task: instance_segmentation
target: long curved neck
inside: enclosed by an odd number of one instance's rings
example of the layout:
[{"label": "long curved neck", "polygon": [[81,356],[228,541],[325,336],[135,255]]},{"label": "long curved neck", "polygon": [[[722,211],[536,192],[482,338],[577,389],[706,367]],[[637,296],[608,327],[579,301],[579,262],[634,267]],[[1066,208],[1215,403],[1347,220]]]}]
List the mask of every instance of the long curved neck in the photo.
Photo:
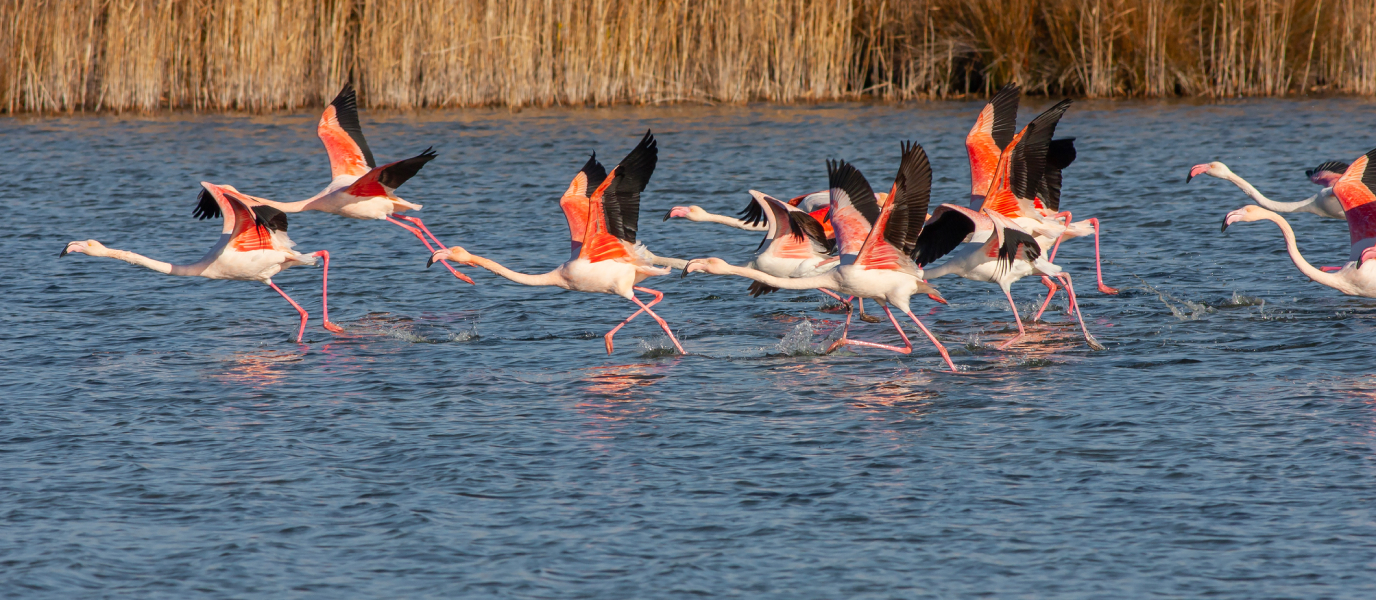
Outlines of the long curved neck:
[{"label": "long curved neck", "polygon": [[748,231],[764,231],[768,229],[768,225],[754,225],[748,224],[740,219],[708,212],[704,211],[706,216],[696,220],[703,222],[713,222]]},{"label": "long curved neck", "polygon": [[285,213],[297,213],[312,209],[310,205],[325,196],[323,194],[304,200],[289,202],[282,202],[263,199],[257,199],[264,204],[282,211]]},{"label": "long curved neck", "polygon": [[534,275],[517,272],[503,266],[489,259],[474,255],[469,264],[479,266],[516,283],[529,286],[546,286],[567,287],[567,281],[558,270],[543,274]]},{"label": "long curved neck", "polygon": [[1344,278],[1324,272],[1312,266],[1300,253],[1298,249],[1295,235],[1292,228],[1284,218],[1278,215],[1272,214],[1265,217],[1280,227],[1285,240],[1290,258],[1301,272],[1315,282],[1337,289],[1346,293],[1351,293],[1352,288]]},{"label": "long curved neck", "polygon": [[1234,184],[1259,205],[1270,210],[1280,212],[1302,212],[1312,207],[1319,196],[1313,196],[1305,200],[1296,202],[1280,202],[1271,200],[1265,196],[1250,183],[1234,173],[1229,172],[1224,178]]},{"label": "long curved neck", "polygon": [[114,249],[109,249],[97,255],[112,258],[150,269],[164,274],[185,275],[189,273],[175,271],[185,270],[189,266],[179,265],[174,265],[170,263],[156,260],[130,251]]},{"label": "long curved neck", "polygon": [[751,268],[728,265],[724,270],[724,274],[730,274],[748,278],[781,289],[803,290],[814,289],[821,287],[832,287],[836,285],[835,270],[820,275],[796,278],[779,278]]}]

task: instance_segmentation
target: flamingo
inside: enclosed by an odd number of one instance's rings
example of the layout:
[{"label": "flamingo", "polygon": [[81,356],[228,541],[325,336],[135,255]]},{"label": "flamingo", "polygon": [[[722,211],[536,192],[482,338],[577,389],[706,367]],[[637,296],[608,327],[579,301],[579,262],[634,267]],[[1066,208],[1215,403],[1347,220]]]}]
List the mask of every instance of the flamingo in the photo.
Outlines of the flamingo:
[{"label": "flamingo", "polygon": [[690,260],[684,274],[700,271],[713,274],[742,276],[763,284],[782,289],[806,289],[829,288],[842,294],[878,300],[904,342],[904,348],[848,338],[849,314],[842,337],[828,348],[828,353],[843,345],[865,346],[910,354],[913,346],[889,307],[894,306],[907,315],[932,342],[952,371],[957,371],[946,349],[910,310],[910,298],[919,292],[944,303],[937,290],[923,281],[923,273],[909,256],[922,229],[930,196],[931,170],[926,154],[920,145],[904,143],[899,172],[885,205],[880,208],[868,183],[859,170],[844,161],[827,161],[831,212],[841,263],[834,269],[812,276],[791,278],[777,277],[756,269],[733,266],[716,257]]},{"label": "flamingo", "polygon": [[1376,297],[1376,267],[1366,268],[1376,256],[1376,192],[1376,164],[1376,148],[1353,161],[1333,187],[1334,193],[1344,207],[1350,235],[1351,247],[1348,263],[1337,272],[1331,273],[1315,268],[1299,253],[1293,229],[1283,217],[1271,210],[1253,205],[1248,205],[1225,214],[1222,227],[1223,232],[1234,223],[1268,220],[1277,224],[1282,232],[1290,258],[1303,274],[1316,282],[1352,296]]},{"label": "flamingo", "polygon": [[292,249],[294,244],[287,236],[287,219],[282,212],[267,206],[251,206],[244,196],[232,187],[202,182],[203,190],[199,197],[199,205],[216,204],[223,217],[222,234],[213,247],[198,261],[186,264],[171,264],[128,251],[108,248],[96,240],[72,241],[65,246],[59,257],[74,253],[113,258],[169,275],[252,281],[266,284],[288,301],[300,314],[300,324],[296,341],[301,343],[308,318],[307,312],[272,281],[272,277],[285,269],[298,265],[315,265],[317,257],[323,260],[322,305],[324,328],[333,332],[343,331],[328,319],[327,289],[329,254],[324,250],[304,255]]},{"label": "flamingo", "polygon": [[1306,174],[1314,184],[1325,186],[1320,192],[1306,199],[1295,202],[1283,202],[1273,201],[1262,194],[1250,183],[1230,170],[1224,163],[1218,161],[1192,166],[1185,183],[1190,182],[1195,176],[1206,175],[1232,182],[1259,205],[1272,211],[1284,213],[1306,212],[1328,218],[1345,219],[1345,213],[1342,202],[1335,196],[1333,186],[1349,165],[1336,161],[1328,161],[1313,169],[1306,170]]},{"label": "flamingo", "polygon": [[[489,259],[471,254],[458,245],[433,252],[427,267],[441,260],[451,260],[462,264],[481,267],[519,284],[531,286],[552,286],[575,291],[614,294],[631,300],[640,308],[603,336],[607,353],[612,354],[614,334],[642,312],[649,314],[663,329],[680,354],[686,354],[666,322],[650,308],[664,299],[663,292],[637,285],[650,276],[667,275],[672,269],[653,265],[655,258],[636,238],[640,196],[652,175],[657,162],[657,142],[648,130],[638,145],[608,174],[593,155],[575,177],[560,202],[570,229],[571,241],[571,258],[556,269],[545,274],[533,275],[513,271]],[[654,298],[647,304],[635,296],[635,291],[651,294]]]},{"label": "flamingo", "polygon": [[[1068,273],[1042,257],[1043,246],[1060,237],[1066,228],[1058,230],[1034,209],[1038,194],[1047,195],[1049,185],[1045,174],[1056,123],[1069,107],[1070,101],[1063,101],[1037,117],[1007,143],[995,168],[987,196],[978,211],[946,203],[938,207],[917,243],[916,263],[926,266],[953,250],[965,239],[985,238],[981,243],[968,245],[939,266],[924,269],[928,280],[954,274],[970,280],[993,283],[1001,288],[1009,302],[1018,326],[1018,334],[1001,344],[998,349],[1005,349],[1025,335],[1025,329],[1010,291],[1011,284],[1029,275],[1057,278],[1064,284],[1088,345],[1096,350],[1103,349],[1085,327]],[[1040,228],[1039,232],[1050,229],[1052,233],[1037,235],[1028,230],[1024,223]]]},{"label": "flamingo", "polygon": [[[342,90],[324,111],[316,129],[330,159],[332,181],[320,192],[310,198],[294,202],[281,202],[252,197],[247,198],[251,206],[260,204],[269,206],[286,213],[317,211],[363,220],[385,220],[401,227],[419,238],[429,251],[435,251],[426,235],[441,249],[446,248],[419,218],[398,214],[410,210],[420,210],[423,206],[398,198],[394,192],[437,155],[429,148],[413,157],[378,167],[363,135],[358,115],[355,89],[347,82]],[[446,267],[459,279],[473,285],[473,280],[446,263]],[[203,219],[218,215],[212,212],[198,215]]]},{"label": "flamingo", "polygon": [[975,124],[967,135],[966,146],[971,172],[971,190],[969,207],[974,210],[980,210],[992,181],[1002,153],[1014,136],[1016,116],[1019,104],[1020,90],[1016,83],[1009,83],[999,90],[986,104],[978,116]]}]

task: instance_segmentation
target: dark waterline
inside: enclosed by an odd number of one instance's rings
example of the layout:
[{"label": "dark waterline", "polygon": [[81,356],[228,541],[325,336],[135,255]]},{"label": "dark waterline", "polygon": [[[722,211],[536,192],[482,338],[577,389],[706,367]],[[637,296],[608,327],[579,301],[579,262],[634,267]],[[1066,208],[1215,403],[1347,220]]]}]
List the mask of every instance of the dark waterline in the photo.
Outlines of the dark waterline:
[{"label": "dark waterline", "polygon": [[[402,597],[623,598],[713,596],[797,598],[1084,597],[1370,598],[1376,590],[1373,458],[1376,428],[1376,300],[1345,297],[1305,279],[1289,262],[1273,224],[1239,224],[1220,234],[1222,214],[1247,202],[1233,185],[1206,177],[1184,185],[1189,165],[1220,159],[1277,201],[1314,194],[1302,171],[1328,159],[1350,160],[1376,144],[1376,104],[1342,98],[1230,104],[1083,102],[1072,108],[1057,133],[1078,138],[1079,159],[1066,173],[1064,209],[1104,220],[1105,277],[1121,296],[1094,292],[1092,240],[1067,241],[1057,261],[1075,275],[1088,325],[1107,351],[1087,349],[1062,299],[1012,352],[990,347],[1016,331],[998,288],[950,278],[935,281],[951,305],[914,300],[914,311],[947,343],[962,374],[951,375],[919,334],[911,357],[867,349],[819,357],[813,350],[839,319],[810,291],[747,298],[747,280],[698,275],[647,280],[667,297],[657,308],[692,354],[672,357],[654,321],[639,319],[620,332],[616,354],[606,356],[600,336],[635,309],[623,299],[517,286],[473,267],[476,288],[430,268],[421,244],[396,226],[305,213],[290,220],[299,251],[331,250],[331,317],[350,331],[338,337],[319,328],[319,271],[293,268],[275,280],[313,312],[305,346],[294,345],[295,311],[261,284],[171,278],[109,259],[56,255],[66,241],[87,238],[173,262],[195,261],[218,235],[219,225],[190,217],[201,179],[280,199],[305,198],[325,184],[329,166],[314,134],[316,115],[0,118],[0,163],[10,178],[0,195],[9,223],[0,234],[5,304],[0,352],[0,595],[7,597]],[[380,162],[410,156],[433,143],[441,155],[401,190],[440,238],[525,272],[545,272],[565,258],[568,234],[556,200],[591,150],[611,165],[650,127],[660,139],[661,161],[643,201],[639,237],[659,255],[747,260],[760,236],[709,224],[659,220],[675,204],[734,214],[752,187],[783,198],[825,187],[825,158],[853,160],[876,183],[893,177],[901,138],[923,143],[935,167],[934,201],[962,202],[969,190],[962,138],[980,104],[969,103],[364,113],[364,129]],[[1342,222],[1293,215],[1301,250],[1316,264],[1341,264],[1348,250]],[[1026,279],[1013,292],[1029,317],[1045,288]],[[854,327],[856,338],[896,343],[888,323]],[[1050,102],[1026,100],[1022,120]]]}]

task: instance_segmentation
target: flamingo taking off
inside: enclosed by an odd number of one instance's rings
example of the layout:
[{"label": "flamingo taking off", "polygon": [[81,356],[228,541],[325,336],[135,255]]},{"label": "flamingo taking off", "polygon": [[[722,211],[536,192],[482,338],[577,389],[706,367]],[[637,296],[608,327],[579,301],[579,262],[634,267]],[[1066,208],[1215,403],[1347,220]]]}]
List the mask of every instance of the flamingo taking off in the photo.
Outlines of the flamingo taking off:
[{"label": "flamingo taking off", "polygon": [[1196,165],[1192,167],[1186,180],[1188,184],[1195,176],[1206,175],[1232,182],[1259,205],[1272,211],[1285,213],[1306,212],[1328,218],[1341,219],[1346,218],[1343,204],[1335,195],[1333,187],[1349,165],[1336,161],[1328,161],[1313,169],[1306,170],[1306,174],[1313,183],[1325,187],[1320,192],[1304,200],[1293,202],[1280,202],[1271,200],[1262,194],[1250,183],[1230,170],[1224,163],[1215,161],[1210,163]]},{"label": "flamingo taking off", "polygon": [[[662,327],[679,353],[686,354],[666,322],[650,308],[664,299],[663,292],[636,285],[648,277],[672,273],[670,268],[654,266],[655,258],[636,238],[641,194],[653,174],[657,161],[657,142],[648,130],[638,145],[609,174],[592,156],[575,177],[560,201],[570,229],[571,243],[571,258],[551,272],[535,275],[516,272],[489,259],[471,254],[461,247],[455,246],[434,252],[428,264],[441,260],[450,260],[468,265],[481,267],[519,284],[531,286],[552,286],[575,291],[614,294],[631,300],[640,308],[604,336],[607,353],[612,354],[614,334],[642,312],[649,314]],[[635,297],[635,290],[650,294],[654,297],[648,304]]]},{"label": "flamingo taking off", "polygon": [[1303,274],[1316,282],[1333,288],[1347,295],[1370,297],[1376,297],[1376,266],[1366,267],[1376,255],[1376,192],[1376,164],[1376,148],[1352,162],[1332,188],[1344,208],[1350,235],[1351,246],[1348,263],[1337,272],[1329,273],[1314,267],[1299,253],[1293,229],[1283,217],[1270,210],[1254,205],[1248,205],[1225,214],[1222,228],[1225,232],[1232,223],[1266,220],[1276,223],[1283,234],[1290,258]]},{"label": "flamingo taking off", "polygon": [[298,265],[315,265],[317,256],[323,260],[325,270],[322,285],[322,309],[325,328],[333,332],[343,331],[328,319],[327,287],[329,254],[323,250],[306,255],[292,249],[294,243],[287,237],[287,219],[282,212],[267,206],[253,206],[233,187],[202,182],[203,190],[199,197],[200,211],[207,204],[215,204],[223,218],[222,234],[213,247],[197,262],[186,264],[173,264],[156,260],[129,251],[108,248],[95,240],[69,242],[59,256],[76,253],[113,258],[148,268],[163,274],[261,282],[269,286],[295,307],[301,318],[296,342],[301,343],[308,318],[307,312],[270,279],[286,268]]},{"label": "flamingo taking off", "polygon": [[[1046,177],[1055,125],[1069,106],[1069,101],[1063,101],[1037,117],[1007,143],[995,168],[987,195],[979,211],[947,203],[937,208],[917,243],[916,263],[925,266],[953,250],[965,239],[983,239],[982,243],[970,244],[937,267],[926,268],[924,272],[929,280],[952,274],[968,279],[996,284],[1001,288],[1009,302],[1018,326],[1018,334],[998,347],[1003,350],[1024,336],[1025,329],[1010,291],[1011,284],[1029,275],[1058,278],[1064,284],[1088,344],[1095,349],[1103,349],[1085,328],[1068,274],[1042,257],[1043,246],[1062,236],[1065,228],[1045,227],[1043,216],[1035,212],[1038,195],[1050,197],[1048,186]],[[1023,223],[1050,229],[1051,235],[1035,235],[1025,229]]]},{"label": "flamingo taking off", "polygon": [[878,300],[904,342],[904,348],[847,338],[850,319],[848,314],[843,335],[828,348],[829,352],[843,345],[866,346],[910,354],[913,346],[888,306],[893,305],[907,315],[933,343],[951,370],[957,371],[945,348],[910,310],[910,298],[919,292],[944,303],[937,290],[923,281],[922,271],[910,258],[922,229],[930,196],[931,170],[926,154],[920,145],[904,143],[902,161],[887,202],[881,209],[870,186],[858,169],[842,161],[828,162],[831,215],[840,257],[840,265],[829,271],[808,277],[786,278],[774,276],[755,269],[733,266],[716,257],[690,260],[685,273],[702,271],[714,274],[742,276],[763,284],[782,289],[833,289],[841,294]]},{"label": "flamingo taking off", "polygon": [[[420,210],[423,206],[398,198],[394,192],[437,155],[429,148],[416,156],[378,167],[363,135],[358,115],[355,90],[351,84],[346,85],[324,111],[318,125],[317,132],[326,149],[330,161],[332,180],[323,190],[310,198],[294,202],[279,202],[249,196],[246,200],[252,205],[263,204],[287,213],[318,211],[362,220],[386,220],[412,233],[433,253],[432,240],[439,249],[445,248],[419,218],[398,214],[410,210]],[[446,267],[458,278],[472,285],[472,280],[446,263]],[[203,218],[219,215],[212,213],[197,215]]]}]

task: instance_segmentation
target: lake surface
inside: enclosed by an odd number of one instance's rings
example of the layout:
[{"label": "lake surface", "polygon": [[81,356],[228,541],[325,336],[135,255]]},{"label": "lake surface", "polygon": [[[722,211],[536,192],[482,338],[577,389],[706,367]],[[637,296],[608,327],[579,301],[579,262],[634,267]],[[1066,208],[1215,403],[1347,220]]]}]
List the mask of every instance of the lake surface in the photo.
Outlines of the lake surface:
[{"label": "lake surface", "polygon": [[[1346,297],[1304,278],[1288,260],[1276,226],[1253,222],[1218,231],[1223,215],[1247,201],[1232,184],[1207,177],[1183,183],[1190,165],[1221,159],[1276,200],[1299,200],[1317,191],[1302,171],[1328,159],[1349,161],[1376,144],[1376,104],[1355,99],[1225,103],[1077,102],[1057,131],[1078,138],[1079,160],[1067,170],[1063,208],[1104,221],[1105,278],[1119,296],[1094,291],[1092,239],[1067,241],[1057,260],[1075,276],[1088,326],[1107,350],[1088,350],[1060,295],[1024,342],[1005,352],[992,347],[1016,331],[998,288],[948,277],[934,282],[951,304],[914,299],[914,312],[947,343],[961,372],[953,375],[911,324],[912,356],[868,349],[816,353],[842,317],[809,291],[748,298],[746,280],[698,274],[647,280],[667,296],[657,307],[691,355],[672,356],[655,322],[642,316],[618,333],[616,353],[606,356],[601,336],[636,308],[623,298],[519,286],[472,266],[473,287],[426,263],[427,251],[400,227],[312,213],[290,217],[299,251],[331,250],[331,317],[348,331],[336,336],[319,327],[319,270],[294,268],[275,280],[313,313],[304,345],[295,345],[296,312],[265,285],[169,277],[110,259],[57,255],[67,241],[87,238],[174,262],[196,261],[218,236],[220,223],[191,218],[200,180],[231,184],[248,193],[287,200],[309,197],[329,179],[313,115],[0,118],[5,213],[0,426],[0,594],[5,597],[310,598],[420,597],[593,598],[761,597],[765,598],[1068,597],[1372,598],[1376,591],[1376,300]],[[379,162],[408,157],[433,144],[441,155],[400,190],[441,239],[525,272],[544,273],[565,259],[569,240],[557,198],[593,149],[610,168],[651,128],[660,140],[660,165],[643,197],[639,237],[659,255],[748,260],[760,234],[660,217],[675,204],[734,214],[753,188],[784,198],[826,187],[825,158],[846,158],[884,190],[897,167],[900,139],[922,142],[935,165],[934,201],[964,203],[969,187],[963,139],[981,102],[924,104],[365,112],[362,124]],[[1344,223],[1294,214],[1301,249],[1316,264],[1342,264],[1348,252]],[[1028,318],[1046,289],[1027,278],[1013,292]],[[897,343],[889,323],[854,325],[855,338]],[[1025,98],[1020,124],[1051,102]]]}]

